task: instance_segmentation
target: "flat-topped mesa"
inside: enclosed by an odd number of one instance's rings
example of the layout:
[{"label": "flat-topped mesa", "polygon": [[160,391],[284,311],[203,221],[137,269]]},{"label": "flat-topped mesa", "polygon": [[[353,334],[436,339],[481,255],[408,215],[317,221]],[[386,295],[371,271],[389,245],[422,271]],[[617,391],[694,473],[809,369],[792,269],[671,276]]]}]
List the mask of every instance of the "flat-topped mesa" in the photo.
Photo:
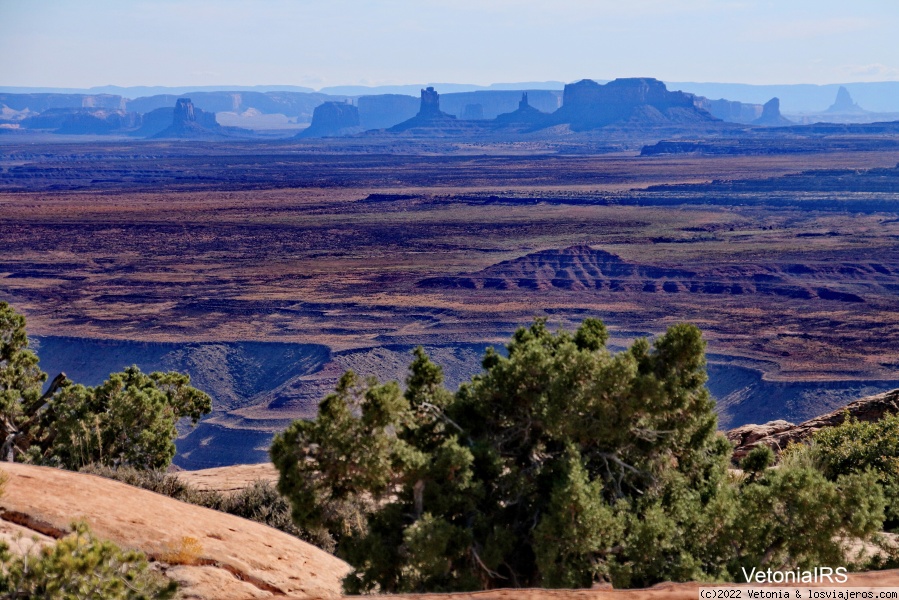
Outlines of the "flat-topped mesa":
[{"label": "flat-topped mesa", "polygon": [[314,108],[311,125],[297,136],[303,138],[320,137],[331,137],[355,134],[362,131],[359,112],[357,107],[345,101],[328,101]]},{"label": "flat-topped mesa", "polygon": [[783,117],[780,112],[779,98],[775,97],[763,105],[762,115],[752,123],[753,125],[764,126],[783,126],[795,124],[793,122]]},{"label": "flat-topped mesa", "polygon": [[663,82],[652,78],[629,78],[615,80],[604,85],[588,79],[564,86],[563,105],[553,116],[556,123],[569,123],[573,129],[586,129],[606,126],[617,123],[628,123],[632,125],[661,125],[673,123],[704,122],[717,121],[709,113],[695,106],[694,95],[678,91],[669,91]]}]

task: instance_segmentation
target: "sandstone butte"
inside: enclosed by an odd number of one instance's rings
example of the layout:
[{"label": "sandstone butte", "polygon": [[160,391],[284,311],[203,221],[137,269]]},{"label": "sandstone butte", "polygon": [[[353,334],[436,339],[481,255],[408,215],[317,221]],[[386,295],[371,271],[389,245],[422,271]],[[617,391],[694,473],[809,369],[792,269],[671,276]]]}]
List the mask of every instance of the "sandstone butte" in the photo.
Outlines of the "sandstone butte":
[{"label": "sandstone butte", "polygon": [[[85,519],[98,537],[111,540],[123,547],[141,550],[155,559],[166,574],[181,583],[181,598],[193,600],[247,600],[261,598],[339,600],[341,580],[349,569],[346,563],[296,538],[251,521],[173,500],[167,497],[96,476],[8,462],[0,467],[10,478],[0,502],[0,538],[11,544],[13,551],[23,551],[66,534],[73,518]],[[510,589],[450,594],[389,595],[378,596],[379,600],[404,598],[422,600],[696,600],[702,583],[663,583],[648,589],[628,590],[597,589],[573,590]],[[209,470],[187,478],[195,482],[206,481],[206,487],[227,492],[244,483],[273,476],[271,465],[243,465]],[[853,573],[845,586],[862,588],[899,587],[899,570]],[[186,538],[192,538],[200,544],[193,565],[171,565],[161,560],[176,551]]]}]

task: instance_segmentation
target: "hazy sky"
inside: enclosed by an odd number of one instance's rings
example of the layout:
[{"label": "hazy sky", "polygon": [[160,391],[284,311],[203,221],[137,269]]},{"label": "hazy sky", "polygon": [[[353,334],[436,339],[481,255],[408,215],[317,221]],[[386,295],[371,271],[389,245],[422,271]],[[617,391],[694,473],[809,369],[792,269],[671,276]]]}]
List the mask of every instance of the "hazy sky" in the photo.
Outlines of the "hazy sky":
[{"label": "hazy sky", "polygon": [[404,84],[434,81],[482,84],[523,81],[607,79],[623,76],[650,76],[669,81],[705,81],[759,83],[823,83],[899,80],[899,1],[886,0],[247,0],[0,0],[0,86],[89,87],[99,85],[242,85],[275,84],[308,86]]}]

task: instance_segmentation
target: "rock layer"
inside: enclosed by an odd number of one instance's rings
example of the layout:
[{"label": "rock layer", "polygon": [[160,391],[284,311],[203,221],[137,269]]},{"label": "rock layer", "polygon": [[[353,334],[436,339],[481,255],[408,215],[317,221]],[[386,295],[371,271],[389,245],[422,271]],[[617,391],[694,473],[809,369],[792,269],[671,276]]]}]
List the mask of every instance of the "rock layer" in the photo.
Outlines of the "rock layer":
[{"label": "rock layer", "polygon": [[759,264],[711,266],[700,271],[627,262],[614,254],[582,245],[561,249],[548,249],[496,264],[476,273],[424,278],[417,283],[420,288],[518,290],[598,290],[672,294],[687,294],[740,295],[755,294],[810,300],[815,299],[856,303],[866,302],[862,296],[835,288],[833,281],[850,279],[876,286],[887,286],[899,279],[899,273],[879,263]]}]

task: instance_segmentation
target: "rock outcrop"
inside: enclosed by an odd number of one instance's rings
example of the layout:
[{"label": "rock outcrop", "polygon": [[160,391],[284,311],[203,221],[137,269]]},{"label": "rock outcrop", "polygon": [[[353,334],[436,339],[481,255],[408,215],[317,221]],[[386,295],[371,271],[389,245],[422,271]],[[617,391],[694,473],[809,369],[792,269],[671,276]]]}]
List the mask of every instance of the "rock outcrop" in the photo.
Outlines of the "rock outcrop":
[{"label": "rock outcrop", "polygon": [[839,425],[845,421],[847,414],[860,421],[877,421],[886,415],[899,413],[899,389],[859,399],[842,408],[795,425],[784,421],[774,421],[761,425],[745,425],[727,432],[726,436],[735,446],[734,459],[739,460],[755,447],[759,445],[767,445],[777,452],[781,451],[791,443],[802,442],[820,429]]},{"label": "rock outcrop", "polygon": [[630,78],[615,80],[604,85],[586,79],[564,87],[563,106],[553,114],[552,123],[557,124],[569,124],[574,131],[593,129],[612,125],[635,126],[639,127],[678,124],[682,125],[717,121],[712,115],[696,106],[692,94],[668,91],[664,83],[652,78]]},{"label": "rock outcrop", "polygon": [[225,129],[216,121],[215,114],[196,108],[189,98],[179,98],[176,102],[172,116],[172,121],[170,126],[151,137],[156,138],[214,139],[226,136]]},{"label": "rock outcrop", "polygon": [[440,118],[450,116],[440,111],[439,100],[439,95],[432,86],[421,90],[421,95],[420,108],[418,116],[424,118]]},{"label": "rock outcrop", "polygon": [[841,85],[836,96],[835,101],[826,111],[827,113],[848,114],[862,114],[867,112],[854,102],[847,88]]},{"label": "rock outcrop", "polygon": [[439,94],[432,86],[421,90],[420,105],[419,112],[413,117],[388,129],[391,132],[406,132],[412,130],[418,130],[422,133],[437,135],[444,133],[452,134],[463,132],[467,128],[453,116],[441,111],[439,103]]},{"label": "rock outcrop", "polygon": [[345,102],[325,102],[314,109],[311,125],[297,136],[303,138],[326,137],[335,137],[355,134],[362,132],[359,111],[355,105]]},{"label": "rock outcrop", "polygon": [[[110,540],[125,548],[138,550],[157,560],[165,574],[181,583],[182,597],[197,600],[239,600],[277,596],[304,599],[337,599],[341,597],[341,581],[350,569],[346,563],[295,537],[252,521],[193,505],[97,476],[15,463],[4,463],[0,469],[10,477],[0,504],[0,538],[12,523],[30,538],[29,530],[42,534],[43,542],[66,535],[73,519],[84,519],[99,538]],[[176,553],[186,539],[192,539],[193,554],[175,560],[167,557]],[[27,548],[27,544],[12,545],[12,549]]]},{"label": "rock outcrop", "polygon": [[523,92],[518,105],[518,109],[512,112],[502,114],[496,117],[494,124],[499,127],[507,127],[522,126],[535,128],[547,121],[549,115],[530,105],[527,92]]},{"label": "rock outcrop", "polygon": [[793,122],[783,117],[780,112],[780,103],[779,98],[775,97],[764,104],[761,116],[757,119],[751,122],[752,125],[769,127],[774,126],[784,126],[793,125]]},{"label": "rock outcrop", "polygon": [[[247,600],[259,598],[281,598],[285,600],[345,600],[352,597],[341,595],[341,580],[349,571],[348,564],[291,536],[244,519],[179,502],[163,496],[95,476],[7,462],[1,468],[11,476],[4,496],[0,501],[0,538],[10,542],[12,552],[53,544],[54,538],[65,535],[73,518],[84,518],[98,537],[159,557],[174,553],[190,537],[198,556],[180,552],[182,559],[194,558],[193,564],[156,563],[166,575],[180,582],[179,598],[195,600]],[[690,582],[678,583],[663,582],[647,589],[495,589],[468,593],[415,595],[416,600],[692,600],[707,583]],[[899,587],[899,570],[883,570],[849,574],[845,585],[852,587]],[[807,585],[812,588],[833,586],[826,581]],[[411,598],[407,596],[382,595],[383,600]],[[732,584],[726,587],[746,588],[749,584]],[[22,537],[27,543],[15,543]]]}]

